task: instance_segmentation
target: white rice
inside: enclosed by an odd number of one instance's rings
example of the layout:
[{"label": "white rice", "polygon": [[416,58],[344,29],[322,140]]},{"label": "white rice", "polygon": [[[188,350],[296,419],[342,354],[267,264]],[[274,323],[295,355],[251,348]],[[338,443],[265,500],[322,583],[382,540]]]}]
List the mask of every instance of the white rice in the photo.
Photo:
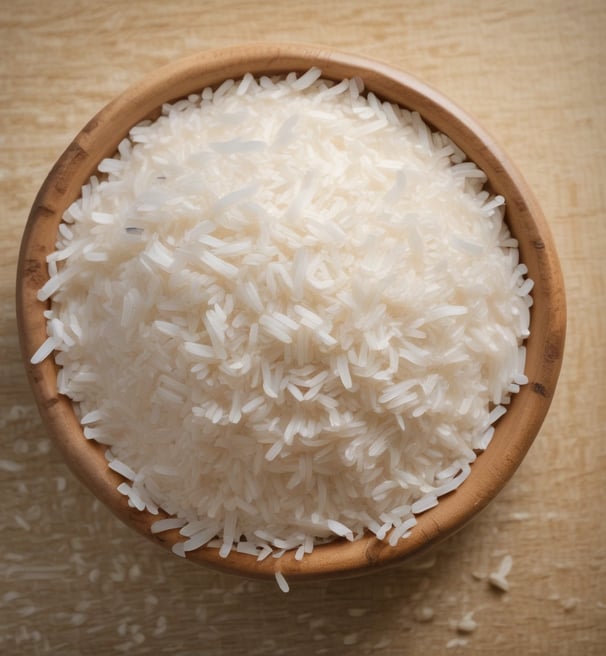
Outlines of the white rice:
[{"label": "white rice", "polygon": [[488,579],[490,585],[495,588],[504,592],[508,591],[510,587],[507,577],[511,571],[513,563],[512,555],[506,554],[502,559],[497,569],[489,574]]},{"label": "white rice", "polygon": [[289,592],[290,588],[284,576],[280,571],[276,571],[275,574],[275,578],[278,585],[281,591],[285,593]]},{"label": "white rice", "polygon": [[[160,514],[152,533],[179,528],[184,539],[172,549],[178,556],[207,544],[225,557],[233,549],[261,559],[293,549],[300,560],[317,544],[337,536],[353,541],[369,530],[394,545],[414,531],[415,517],[466,480],[477,452],[488,447],[495,422],[505,413],[512,394],[527,382],[523,341],[528,335],[531,282],[504,220],[504,200],[481,189],[486,177],[445,135],[432,134],[419,115],[364,94],[360,79],[328,82],[314,68],[300,76],[255,79],[249,75],[164,107],[162,118],[134,127],[115,158],[104,161],[66,214],[57,236],[57,251],[48,257],[50,280],[40,289],[39,300],[53,299],[47,317],[48,337],[31,360],[37,364],[53,352],[60,369],[57,387],[74,401],[87,437],[108,445],[108,466],[128,479],[119,488],[133,507]],[[280,572],[275,577],[282,590],[289,587]]]}]

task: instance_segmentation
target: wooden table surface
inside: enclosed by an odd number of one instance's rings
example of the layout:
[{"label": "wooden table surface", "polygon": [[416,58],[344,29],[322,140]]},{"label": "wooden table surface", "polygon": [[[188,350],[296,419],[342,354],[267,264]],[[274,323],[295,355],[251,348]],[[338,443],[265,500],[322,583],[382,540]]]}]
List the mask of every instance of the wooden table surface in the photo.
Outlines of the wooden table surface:
[{"label": "wooden table surface", "polygon": [[[5,654],[356,654],[606,654],[606,438],[606,329],[606,201],[606,4],[601,0],[503,0],[432,2],[421,0],[309,0],[299,3],[277,0],[74,1],[0,0],[0,208],[0,551],[0,653]],[[14,276],[21,233],[36,192],[56,158],[86,121],[118,92],[158,66],[188,53],[253,40],[289,40],[315,42],[383,60],[423,78],[477,117],[511,155],[533,188],[551,225],[566,279],[569,313],[567,349],[559,387],[543,429],[511,483],[475,522],[420,563],[358,579],[297,585],[284,596],[272,582],[251,582],[197,568],[158,549],[124,527],[73,478],[43,431],[20,362],[14,307]],[[485,579],[507,553],[513,558],[509,592],[498,594]],[[468,634],[457,631],[457,623],[471,611],[478,628]],[[434,610],[431,621],[421,621],[420,607]]]}]

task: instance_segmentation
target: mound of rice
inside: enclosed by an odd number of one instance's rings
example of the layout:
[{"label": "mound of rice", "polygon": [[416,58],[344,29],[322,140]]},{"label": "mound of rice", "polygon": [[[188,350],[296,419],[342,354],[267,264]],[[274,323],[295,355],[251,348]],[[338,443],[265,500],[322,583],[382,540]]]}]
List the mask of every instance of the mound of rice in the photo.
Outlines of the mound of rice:
[{"label": "mound of rice", "polygon": [[486,177],[446,136],[431,132],[418,115],[379,100],[356,79],[332,83],[313,68],[301,76],[232,80],[164,107],[161,118],[134,127],[114,158],[104,160],[60,225],[56,252],[48,257],[50,279],[38,293],[41,301],[52,297],[47,339],[32,360],[37,363],[55,351],[59,391],[73,399],[87,438],[107,445],[109,466],[126,479],[119,489],[134,507],[159,515],[154,532],[180,528],[183,539],[173,550],[180,555],[208,544],[226,557],[232,549],[262,558],[295,548],[297,559],[336,535],[354,540],[369,530],[394,545],[416,525],[415,517],[465,481],[478,451],[486,448],[511,396],[525,383],[523,339],[528,336],[531,281],[503,219],[503,199],[482,189]]}]

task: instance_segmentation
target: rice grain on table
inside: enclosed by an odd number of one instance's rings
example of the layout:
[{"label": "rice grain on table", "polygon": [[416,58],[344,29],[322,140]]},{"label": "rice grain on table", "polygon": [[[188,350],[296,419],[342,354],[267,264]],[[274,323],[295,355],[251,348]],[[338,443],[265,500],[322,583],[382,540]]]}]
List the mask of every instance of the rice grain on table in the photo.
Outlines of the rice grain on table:
[{"label": "rice grain on table", "polygon": [[[31,360],[36,364],[55,352],[59,391],[73,399],[87,438],[107,445],[109,467],[127,479],[118,487],[133,507],[159,514],[152,533],[179,529],[182,539],[172,550],[179,556],[207,544],[226,557],[233,549],[262,559],[292,549],[299,560],[319,543],[340,536],[353,541],[369,530],[394,545],[414,530],[415,518],[465,481],[478,450],[486,449],[512,395],[526,382],[524,340],[528,335],[532,285],[504,219],[504,199],[483,189],[486,177],[445,135],[432,132],[418,114],[365,94],[361,80],[326,81],[317,68],[298,75],[231,80],[163,107],[161,118],[134,126],[114,157],[103,161],[77,201],[67,209],[57,235],[57,250],[48,256],[49,279],[39,291],[39,300],[53,299],[46,316],[48,337]],[[279,572],[276,581],[284,589],[289,586]]]}]

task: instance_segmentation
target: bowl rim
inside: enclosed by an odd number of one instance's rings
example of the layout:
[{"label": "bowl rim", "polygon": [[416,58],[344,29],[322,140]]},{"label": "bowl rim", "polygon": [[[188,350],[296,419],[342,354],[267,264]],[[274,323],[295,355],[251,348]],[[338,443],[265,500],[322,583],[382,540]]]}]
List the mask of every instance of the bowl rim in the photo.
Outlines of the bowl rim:
[{"label": "bowl rim", "polygon": [[429,85],[386,63],[319,45],[299,43],[252,43],[193,54],[156,69],[111,101],[86,124],[56,162],[36,196],[23,233],[17,270],[16,293],[18,327],[22,356],[28,378],[45,427],[75,475],[125,523],[159,545],[169,548],[179,539],[177,530],[152,535],[150,525],[162,517],[128,507],[127,499],[116,490],[123,478],[108,468],[104,454],[106,447],[85,439],[69,399],[56,392],[56,366],[52,357],[32,366],[31,357],[46,337],[46,322],[43,313],[51,303],[38,301],[36,293],[48,278],[46,256],[54,250],[56,232],[64,210],[79,196],[81,187],[95,171],[99,161],[115,152],[119,142],[133,125],[157,112],[159,105],[249,72],[257,76],[301,72],[318,65],[325,78],[336,80],[357,76],[364,81],[365,91],[418,112],[431,127],[447,134],[487,174],[490,186],[507,199],[507,221],[512,232],[520,241],[520,255],[535,283],[526,371],[530,381],[511,400],[509,411],[497,422],[493,442],[474,464],[469,478],[454,492],[441,498],[437,506],[417,516],[418,522],[410,536],[393,547],[369,534],[354,543],[340,539],[317,547],[299,562],[292,552],[258,562],[254,556],[233,552],[224,560],[215,549],[206,547],[187,553],[187,559],[229,573],[262,578],[273,577],[278,570],[291,579],[352,576],[403,562],[426,551],[461,528],[492,500],[514,473],[539,431],[553,398],[563,356],[566,326],[566,305],[562,272],[548,224],[532,192],[509,157],[472,117]]}]

